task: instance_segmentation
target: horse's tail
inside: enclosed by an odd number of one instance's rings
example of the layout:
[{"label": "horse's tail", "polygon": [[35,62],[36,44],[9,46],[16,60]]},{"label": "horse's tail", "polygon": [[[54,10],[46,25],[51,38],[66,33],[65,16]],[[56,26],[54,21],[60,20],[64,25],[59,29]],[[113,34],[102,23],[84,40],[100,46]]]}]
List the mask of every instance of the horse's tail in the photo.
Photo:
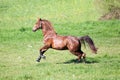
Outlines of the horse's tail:
[{"label": "horse's tail", "polygon": [[80,43],[83,43],[85,46],[85,42],[87,42],[89,46],[93,53],[97,53],[97,48],[96,48],[94,43],[92,39],[88,36],[83,36],[79,38]]}]

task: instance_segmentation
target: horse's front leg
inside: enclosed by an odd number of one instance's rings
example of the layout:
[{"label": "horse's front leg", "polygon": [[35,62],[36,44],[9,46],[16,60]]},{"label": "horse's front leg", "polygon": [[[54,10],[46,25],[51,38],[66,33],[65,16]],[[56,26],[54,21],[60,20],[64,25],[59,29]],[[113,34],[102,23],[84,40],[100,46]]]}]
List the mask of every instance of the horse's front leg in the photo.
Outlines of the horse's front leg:
[{"label": "horse's front leg", "polygon": [[40,62],[41,58],[44,58],[45,60],[45,56],[43,54],[50,48],[47,46],[45,46],[40,49],[40,54],[37,60],[35,61]]}]

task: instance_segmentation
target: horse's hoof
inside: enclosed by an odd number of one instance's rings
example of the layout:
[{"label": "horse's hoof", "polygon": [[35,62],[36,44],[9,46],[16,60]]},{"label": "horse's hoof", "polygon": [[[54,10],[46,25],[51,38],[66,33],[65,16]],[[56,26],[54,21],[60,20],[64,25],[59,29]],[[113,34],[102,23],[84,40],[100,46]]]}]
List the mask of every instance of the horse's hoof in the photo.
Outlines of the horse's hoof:
[{"label": "horse's hoof", "polygon": [[41,57],[44,59],[46,59],[46,56]]},{"label": "horse's hoof", "polygon": [[86,63],[86,60],[83,60],[83,63]]},{"label": "horse's hoof", "polygon": [[35,60],[38,62],[40,62],[40,60]]}]

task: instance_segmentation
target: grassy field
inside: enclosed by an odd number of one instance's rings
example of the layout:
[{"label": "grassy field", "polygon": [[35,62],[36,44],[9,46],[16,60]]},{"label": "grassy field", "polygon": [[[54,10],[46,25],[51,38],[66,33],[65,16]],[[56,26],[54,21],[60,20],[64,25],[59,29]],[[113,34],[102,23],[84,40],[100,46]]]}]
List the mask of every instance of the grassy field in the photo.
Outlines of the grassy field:
[{"label": "grassy field", "polygon": [[[102,15],[97,12],[97,11],[94,5],[94,0],[49,0],[51,1],[45,0],[0,0],[0,80],[89,80],[119,80],[120,78],[120,20],[98,21],[97,19]],[[35,33],[32,32],[32,28],[36,21],[38,17],[39,17],[50,20],[54,26],[55,29],[58,34],[63,35],[82,36],[87,35],[91,36],[99,50],[98,49],[98,54],[92,54],[89,48],[85,49],[83,45],[82,50],[87,53],[87,63],[78,63],[80,64],[75,63],[76,56],[72,55],[69,51],[59,51],[51,49],[50,49],[45,53],[46,57],[46,60],[41,60],[40,64],[35,62],[37,61],[35,61],[39,54],[39,48],[43,46],[43,42],[42,41],[43,37],[41,31],[38,31]]]}]

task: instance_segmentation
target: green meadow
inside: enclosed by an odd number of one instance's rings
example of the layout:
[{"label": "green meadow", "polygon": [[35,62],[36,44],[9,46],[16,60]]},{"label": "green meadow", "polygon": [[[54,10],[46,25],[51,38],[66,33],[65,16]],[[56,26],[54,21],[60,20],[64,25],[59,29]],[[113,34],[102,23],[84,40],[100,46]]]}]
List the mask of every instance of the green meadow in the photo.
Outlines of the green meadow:
[{"label": "green meadow", "polygon": [[[94,0],[0,0],[0,80],[119,80],[120,78],[120,20],[99,21],[98,18],[102,15],[96,7]],[[36,60],[39,55],[39,49],[44,45],[42,39],[43,41],[43,36],[41,30],[40,30],[36,32],[32,32],[32,28],[39,17],[51,21],[56,31],[59,35],[69,35],[81,37],[80,36],[88,35],[94,40],[95,44],[98,49],[98,53],[97,54],[93,54],[89,48],[90,47],[85,48],[82,44],[82,49],[87,55],[87,62],[85,63],[76,63],[75,60],[77,57],[73,55],[68,51],[67,50],[63,51],[56,50],[50,49],[45,53],[46,57],[46,61],[42,59],[40,63],[36,63]]]}]

